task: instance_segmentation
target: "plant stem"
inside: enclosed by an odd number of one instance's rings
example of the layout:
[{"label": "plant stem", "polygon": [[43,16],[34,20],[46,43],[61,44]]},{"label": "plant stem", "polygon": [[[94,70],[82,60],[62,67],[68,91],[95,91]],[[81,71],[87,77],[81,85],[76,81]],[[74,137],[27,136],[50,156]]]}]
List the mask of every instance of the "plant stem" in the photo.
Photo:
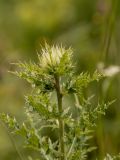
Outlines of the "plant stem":
[{"label": "plant stem", "polygon": [[59,115],[60,115],[58,120],[59,122],[59,135],[60,149],[60,160],[65,160],[66,158],[65,157],[65,153],[64,138],[64,122],[62,118],[61,119],[61,115],[63,112],[62,101],[62,97],[60,85],[60,80],[59,76],[55,76],[55,84],[57,96],[58,103],[58,107]]},{"label": "plant stem", "polygon": [[72,144],[69,150],[67,156],[67,160],[69,158],[71,154],[74,147],[76,141],[76,137],[74,137]]},{"label": "plant stem", "polygon": [[111,42],[113,33],[115,26],[117,13],[118,1],[119,0],[112,0],[111,3],[111,8],[108,19],[107,31],[106,31],[104,43],[103,52],[104,60],[107,61],[108,56]]},{"label": "plant stem", "polygon": [[25,160],[23,156],[20,152],[16,145],[16,144],[13,137],[12,136],[9,132],[6,126],[0,121],[3,127],[6,131],[6,132],[8,135],[13,146],[15,150],[18,155],[20,160]]}]

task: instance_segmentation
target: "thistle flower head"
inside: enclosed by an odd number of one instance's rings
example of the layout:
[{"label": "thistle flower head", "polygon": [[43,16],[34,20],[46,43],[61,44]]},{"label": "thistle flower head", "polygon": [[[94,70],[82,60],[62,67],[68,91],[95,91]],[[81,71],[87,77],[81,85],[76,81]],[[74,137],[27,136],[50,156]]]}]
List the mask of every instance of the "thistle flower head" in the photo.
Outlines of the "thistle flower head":
[{"label": "thistle flower head", "polygon": [[61,68],[63,71],[66,67],[66,69],[70,67],[71,58],[72,52],[71,48],[65,49],[64,47],[56,45],[57,46],[52,45],[54,46],[50,46],[47,44],[46,43],[45,48],[42,48],[42,53],[43,54],[39,55],[38,56],[40,62],[40,66],[43,68],[51,70],[57,71],[59,70],[60,72]]}]

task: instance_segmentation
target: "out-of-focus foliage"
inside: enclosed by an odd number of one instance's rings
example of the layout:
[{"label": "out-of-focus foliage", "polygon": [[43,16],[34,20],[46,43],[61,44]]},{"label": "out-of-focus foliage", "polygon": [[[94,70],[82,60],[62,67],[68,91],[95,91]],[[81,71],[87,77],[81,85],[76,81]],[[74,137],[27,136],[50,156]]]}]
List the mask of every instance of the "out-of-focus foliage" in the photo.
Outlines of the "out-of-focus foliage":
[{"label": "out-of-focus foliage", "polygon": [[110,156],[108,153],[104,160],[119,160],[120,159],[120,155],[114,156]]},{"label": "out-of-focus foliage", "polygon": [[[75,49],[73,59],[77,63],[76,72],[86,71],[87,70],[91,71],[96,70],[96,67],[108,75],[112,75],[105,79],[98,85],[94,82],[95,86],[89,87],[87,91],[84,93],[86,96],[91,94],[92,90],[95,92],[98,99],[106,101],[112,99],[117,99],[116,103],[111,108],[108,112],[106,117],[96,130],[94,142],[98,147],[94,155],[98,155],[100,158],[104,156],[106,152],[111,153],[114,155],[119,152],[120,144],[119,136],[120,134],[120,87],[120,78],[118,70],[114,75],[113,72],[113,66],[119,68],[120,62],[120,35],[119,31],[120,23],[120,4],[119,0],[92,0],[92,2],[89,0],[60,0],[62,1],[54,0],[32,0],[28,1],[4,0],[0,0],[0,112],[8,112],[16,116],[20,121],[24,118],[22,115],[24,107],[23,94],[29,91],[29,87],[27,84],[16,79],[7,72],[9,70],[15,70],[14,66],[10,65],[10,63],[15,62],[22,61],[26,59],[36,59],[36,49],[39,53],[40,44],[43,44],[44,40],[50,43],[61,43],[66,46],[71,46]],[[13,149],[11,141],[4,128],[0,125],[0,149],[0,159],[5,160],[18,158],[16,151]],[[21,149],[21,138],[20,141],[16,141],[17,146]],[[72,105],[72,100],[71,98],[67,100]],[[96,104],[97,99],[94,99],[94,103]],[[90,154],[89,159],[94,156]],[[23,154],[26,153],[22,150]]]}]

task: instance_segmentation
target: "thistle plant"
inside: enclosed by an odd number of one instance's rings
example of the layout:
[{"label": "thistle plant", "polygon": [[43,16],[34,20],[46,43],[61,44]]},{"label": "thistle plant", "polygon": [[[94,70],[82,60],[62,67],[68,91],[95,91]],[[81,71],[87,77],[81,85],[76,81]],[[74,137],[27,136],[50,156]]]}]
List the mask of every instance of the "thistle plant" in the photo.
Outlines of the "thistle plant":
[{"label": "thistle plant", "polygon": [[[13,73],[19,77],[26,80],[27,82],[31,84],[32,90],[31,94],[25,96],[25,106],[26,120],[20,125],[15,118],[9,115],[4,114],[4,113],[0,115],[2,120],[8,127],[13,134],[17,134],[23,136],[25,139],[25,146],[34,150],[39,153],[38,160],[86,160],[88,152],[90,152],[97,147],[89,146],[89,139],[91,139],[93,134],[94,128],[96,125],[99,115],[104,115],[107,108],[112,102],[106,104],[104,103],[93,106],[91,101],[91,97],[85,98],[82,91],[88,86],[90,82],[94,81],[98,81],[104,76],[99,73],[96,70],[92,75],[88,73],[82,73],[78,75],[75,74],[75,67],[72,62],[72,49],[70,48],[67,49],[61,46],[50,46],[46,44],[44,48],[41,50],[41,54],[38,54],[38,63],[25,63],[21,62],[14,64],[20,69]],[[68,95],[72,95],[74,100],[74,106],[67,106],[64,102],[65,98],[70,96]],[[56,139],[53,139],[48,133],[44,134],[44,129],[50,130],[54,135],[56,132]],[[55,100],[53,100],[53,95],[55,95]],[[32,158],[30,157],[27,159],[32,160]]]}]

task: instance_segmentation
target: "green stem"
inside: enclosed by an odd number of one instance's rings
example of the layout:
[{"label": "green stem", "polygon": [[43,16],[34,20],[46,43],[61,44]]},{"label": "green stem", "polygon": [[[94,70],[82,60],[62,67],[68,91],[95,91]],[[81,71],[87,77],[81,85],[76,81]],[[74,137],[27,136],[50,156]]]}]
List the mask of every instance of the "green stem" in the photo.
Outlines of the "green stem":
[{"label": "green stem", "polygon": [[20,160],[26,160],[24,158],[17,147],[15,142],[12,136],[9,132],[6,126],[1,122],[1,123],[3,127],[7,132],[6,132],[8,135],[13,146],[15,150],[18,155]]},{"label": "green stem", "polygon": [[55,76],[55,82],[57,97],[58,103],[58,107],[59,115],[60,115],[58,120],[59,122],[59,135],[60,149],[60,160],[65,160],[66,158],[65,157],[65,153],[64,138],[64,121],[61,117],[61,115],[63,112],[62,101],[62,97],[60,85],[60,80],[59,76]]},{"label": "green stem", "polygon": [[114,29],[116,20],[117,13],[116,12],[118,5],[118,0],[112,0],[111,6],[112,6],[110,11],[108,21],[107,30],[105,36],[104,44],[103,51],[104,60],[107,61],[108,56],[111,42]]},{"label": "green stem", "polygon": [[72,152],[76,141],[76,137],[74,137],[72,144],[69,150],[67,156],[67,158],[68,160]]}]

